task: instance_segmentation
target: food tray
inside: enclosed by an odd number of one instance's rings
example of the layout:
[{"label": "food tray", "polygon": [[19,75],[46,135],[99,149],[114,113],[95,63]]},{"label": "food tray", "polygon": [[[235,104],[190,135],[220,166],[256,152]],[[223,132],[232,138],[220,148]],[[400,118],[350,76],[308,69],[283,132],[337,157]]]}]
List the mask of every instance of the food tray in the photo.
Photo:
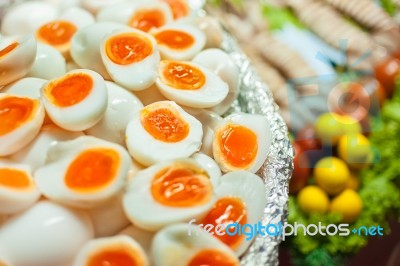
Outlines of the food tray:
[{"label": "food tray", "polygon": [[[227,52],[240,70],[240,93],[238,98],[228,112],[240,111],[255,114],[262,114],[267,118],[270,125],[272,139],[268,156],[266,161],[258,173],[264,181],[266,189],[267,204],[265,208],[262,222],[264,225],[271,224],[285,223],[287,216],[288,192],[288,184],[292,173],[293,165],[293,149],[288,137],[288,130],[284,121],[278,112],[279,108],[274,101],[271,93],[267,85],[263,83],[256,73],[246,55],[242,52],[234,38],[225,30],[223,34],[223,40],[221,48]],[[278,265],[278,249],[279,245],[282,240],[282,236],[257,236],[247,252],[242,257],[241,264],[247,266],[274,265]],[[205,1],[201,0],[188,0],[191,6],[199,16],[203,16],[207,13],[202,9]],[[6,12],[8,6],[23,1],[19,0],[9,0],[7,1],[0,1],[0,23],[2,15]]]}]

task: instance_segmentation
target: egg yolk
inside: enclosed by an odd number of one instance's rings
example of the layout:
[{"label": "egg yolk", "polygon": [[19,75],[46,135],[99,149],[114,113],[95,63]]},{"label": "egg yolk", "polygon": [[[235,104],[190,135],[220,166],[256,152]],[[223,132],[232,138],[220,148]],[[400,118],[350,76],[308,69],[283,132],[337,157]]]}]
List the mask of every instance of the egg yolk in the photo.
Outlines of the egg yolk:
[{"label": "egg yolk", "polygon": [[[226,225],[230,224],[237,223],[243,226],[247,221],[247,212],[244,204],[242,200],[238,198],[234,197],[225,197],[218,200],[210,211],[203,220],[203,224],[210,224],[214,225],[214,229],[220,224]],[[229,246],[235,248],[241,241],[244,235],[235,234],[235,228],[229,226],[228,230],[230,230],[234,235],[225,234],[223,235],[218,235],[216,231],[213,235]]]},{"label": "egg yolk", "polygon": [[0,58],[1,58],[6,55],[8,54],[19,46],[19,43],[17,42],[15,42],[11,44],[0,50]]},{"label": "egg yolk", "polygon": [[40,27],[37,31],[37,38],[50,45],[55,46],[62,45],[68,43],[77,30],[77,27],[73,24],[67,21],[58,21],[53,21],[46,24]]},{"label": "egg yolk", "polygon": [[144,265],[143,260],[132,249],[128,248],[120,247],[122,248],[105,249],[97,252],[90,257],[85,265],[90,266],[139,266]]},{"label": "egg yolk", "polygon": [[189,261],[188,266],[237,266],[239,265],[238,261],[230,256],[219,250],[207,249],[206,249],[199,252]]},{"label": "egg yolk", "polygon": [[187,16],[189,13],[189,7],[186,1],[187,0],[162,0],[165,2],[169,5],[172,11],[174,19],[176,19]]},{"label": "egg yolk", "polygon": [[229,124],[223,128],[219,132],[218,136],[218,141],[219,149],[224,160],[232,166],[238,168],[246,168],[250,166],[255,159],[258,151],[258,146],[257,135],[250,129],[241,125]]},{"label": "egg yolk", "polygon": [[37,101],[32,99],[26,98],[15,97],[11,96],[12,97],[5,97],[0,99],[0,136],[5,135],[13,131],[19,127],[30,119],[34,110],[37,105]]},{"label": "egg yolk", "polygon": [[206,203],[210,200],[212,193],[212,186],[208,176],[203,170],[194,168],[193,166],[185,165],[175,165],[166,168],[157,173],[154,177],[151,186],[151,192],[154,199],[163,205],[173,207],[192,207],[202,205]]},{"label": "egg yolk", "polygon": [[138,34],[132,33],[125,33],[118,35],[114,36],[108,39],[105,45],[107,55],[110,60],[116,64],[121,65],[126,65],[134,63],[141,61],[150,55],[153,50],[152,42],[145,37]]},{"label": "egg yolk", "polygon": [[159,32],[155,34],[155,38],[156,38],[158,44],[167,46],[168,47],[172,49],[179,50],[187,49],[187,48],[191,47],[194,43],[194,38],[189,34],[185,32],[177,30],[165,30]]},{"label": "egg yolk", "polygon": [[197,90],[203,87],[206,81],[206,77],[204,73],[200,69],[196,67],[183,62],[177,62],[171,61],[166,63],[162,73],[162,76],[166,84],[176,89],[185,90]]},{"label": "egg yolk", "polygon": [[93,80],[91,76],[85,73],[73,73],[75,74],[70,74],[58,80],[51,82],[45,89],[45,94],[54,105],[61,107],[68,107],[72,106],[81,102],[89,95],[93,88]]},{"label": "egg yolk", "polygon": [[161,10],[155,8],[153,9],[143,9],[136,11],[132,17],[130,19],[128,23],[131,27],[147,32],[153,28],[157,28],[163,26],[166,22],[166,20],[164,14]]},{"label": "egg yolk", "polygon": [[25,189],[31,186],[31,182],[25,172],[15,169],[3,168],[1,169],[0,170],[0,186],[2,186],[13,189]]},{"label": "egg yolk", "polygon": [[172,110],[168,108],[161,108],[153,110],[144,108],[141,112],[141,123],[146,131],[152,136],[156,139],[160,141],[169,143],[173,143],[181,141],[187,137],[189,133],[190,129],[189,125],[180,115],[177,111]]},{"label": "egg yolk", "polygon": [[115,150],[104,148],[97,148],[84,151],[75,158],[69,166],[64,178],[67,187],[78,192],[91,192],[99,190],[105,187],[113,181],[117,173],[120,162],[119,154]]}]

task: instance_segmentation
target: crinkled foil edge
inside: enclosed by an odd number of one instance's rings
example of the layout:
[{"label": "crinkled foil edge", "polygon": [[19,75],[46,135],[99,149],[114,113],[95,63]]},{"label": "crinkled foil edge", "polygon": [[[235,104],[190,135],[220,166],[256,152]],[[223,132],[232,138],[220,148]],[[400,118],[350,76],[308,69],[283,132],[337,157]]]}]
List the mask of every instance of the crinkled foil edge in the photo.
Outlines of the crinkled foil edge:
[{"label": "crinkled foil edge", "polygon": [[[286,221],[288,210],[288,185],[293,169],[293,149],[288,137],[288,130],[284,121],[278,112],[278,108],[267,85],[262,82],[251,65],[250,61],[241,50],[235,39],[228,32],[224,32],[223,41],[221,48],[228,53],[240,70],[240,95],[229,111],[230,113],[237,111],[263,115],[268,119],[270,127],[272,138],[267,159],[263,166],[257,174],[265,181],[267,204],[264,211],[263,220],[263,225],[283,223]],[[245,266],[278,265],[278,247],[282,240],[282,236],[257,236],[248,250],[241,258],[241,264]],[[7,7],[22,0],[10,0],[0,3],[0,21]],[[196,8],[200,8],[204,5],[197,3]]]},{"label": "crinkled foil edge", "polygon": [[[241,111],[248,113],[264,115],[268,119],[272,137],[271,144],[267,159],[263,166],[258,173],[265,183],[267,203],[264,212],[263,221],[263,225],[285,223],[288,212],[288,185],[293,169],[293,149],[288,137],[288,130],[284,121],[278,112],[278,108],[267,85],[263,83],[251,65],[250,61],[241,50],[234,38],[227,32],[225,32],[221,48],[227,52],[238,67],[240,71],[240,92],[239,97],[229,112]],[[247,266],[274,265],[278,265],[278,247],[282,240],[282,236],[261,236],[259,235],[241,259],[241,264]]]}]

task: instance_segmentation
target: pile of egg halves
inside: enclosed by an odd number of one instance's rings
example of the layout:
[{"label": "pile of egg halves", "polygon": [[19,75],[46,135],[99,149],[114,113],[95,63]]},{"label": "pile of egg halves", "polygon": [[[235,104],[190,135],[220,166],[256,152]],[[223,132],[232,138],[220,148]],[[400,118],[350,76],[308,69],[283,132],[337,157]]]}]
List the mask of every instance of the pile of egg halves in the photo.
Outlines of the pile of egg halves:
[{"label": "pile of egg halves", "polygon": [[214,18],[196,15],[184,0],[135,1],[110,0],[106,1],[84,0],[60,1],[46,0],[24,2],[10,8],[2,20],[0,43],[0,265],[14,266],[121,265],[193,266],[198,265],[239,265],[239,257],[247,250],[253,239],[247,239],[243,233],[218,235],[216,229],[235,223],[239,225],[256,224],[262,217],[266,200],[264,182],[255,174],[266,160],[271,138],[268,122],[264,116],[238,113],[221,118],[239,94],[239,70],[225,52],[219,49],[222,31]]}]

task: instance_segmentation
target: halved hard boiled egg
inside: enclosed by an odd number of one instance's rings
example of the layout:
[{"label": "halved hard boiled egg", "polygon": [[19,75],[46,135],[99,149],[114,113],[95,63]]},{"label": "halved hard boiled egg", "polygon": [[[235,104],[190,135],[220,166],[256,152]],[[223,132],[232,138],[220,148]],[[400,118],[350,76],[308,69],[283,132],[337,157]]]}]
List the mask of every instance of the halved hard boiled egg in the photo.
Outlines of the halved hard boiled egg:
[{"label": "halved hard boiled egg", "polygon": [[151,35],[135,29],[128,30],[118,30],[107,36],[103,41],[100,49],[103,62],[109,74],[114,81],[120,85],[130,90],[142,90],[151,86],[155,81],[157,74],[157,67],[160,60],[160,56],[155,39]]},{"label": "halved hard boiled egg", "polygon": [[254,173],[258,171],[264,163],[267,157],[271,140],[271,134],[269,124],[265,116],[241,113],[236,113],[226,117],[224,123],[222,123],[215,129],[213,145],[213,150],[214,158],[219,165],[222,171],[226,172],[236,170],[246,170]]},{"label": "halved hard boiled egg", "polygon": [[212,107],[222,102],[228,94],[229,89],[228,85],[224,82],[215,74],[213,72],[194,63],[182,61],[171,61],[165,60],[160,62],[158,69],[158,78],[156,83],[161,93],[167,98],[185,106],[199,108],[207,108]]},{"label": "halved hard boiled egg", "polygon": [[219,76],[222,80],[228,84],[229,88],[229,92],[227,96],[221,103],[216,106],[212,107],[210,110],[215,112],[221,115],[225,113],[236,99],[239,93],[239,69],[235,64],[230,56],[225,52],[220,49],[207,49],[197,54],[195,58],[192,61],[207,68],[212,71]]},{"label": "halved hard boiled egg", "polygon": [[40,198],[40,193],[33,180],[31,174],[31,168],[27,165],[14,163],[10,161],[0,160],[0,214],[13,214],[25,210],[34,204]]},{"label": "halved hard boiled egg", "polygon": [[155,235],[152,246],[152,254],[155,266],[201,266],[205,265],[210,266],[239,266],[240,264],[238,259],[234,253],[227,246],[198,227],[193,225],[185,224],[174,224],[163,229]]},{"label": "halved hard boiled egg", "polygon": [[141,246],[133,239],[125,235],[120,235],[111,237],[94,239],[86,243],[78,253],[74,261],[73,266],[104,266],[108,265],[123,266],[145,266],[149,265],[148,259]]},{"label": "halved hard boiled egg", "polygon": [[160,0],[163,2],[167,3],[170,7],[171,8],[174,19],[177,19],[185,17],[189,15],[190,13],[190,8],[188,4],[187,0]]},{"label": "halved hard boiled egg", "polygon": [[90,13],[83,9],[76,7],[71,7],[66,10],[55,20],[53,20],[42,25],[37,29],[35,34],[38,41],[51,46],[58,50],[67,58],[69,57],[70,43],[73,36],[77,31],[79,29],[94,23],[94,17]]},{"label": "halved hard boiled egg", "polygon": [[126,131],[126,142],[129,152],[133,158],[144,165],[151,165],[160,161],[169,160],[188,157],[200,149],[203,132],[201,123],[193,117],[187,113],[175,103],[171,101],[163,101],[161,102],[156,102],[145,107],[134,115],[128,125]]},{"label": "halved hard boiled egg", "polygon": [[94,126],[85,131],[89,135],[101,138],[121,145],[125,145],[125,133],[128,123],[137,111],[143,108],[143,106],[139,99],[132,93],[112,82],[106,81],[106,83],[108,94],[108,107],[102,119]]},{"label": "halved hard boiled egg", "polygon": [[110,80],[111,78],[106,69],[103,63],[100,52],[99,48],[104,37],[109,34],[118,29],[128,29],[128,26],[120,23],[110,22],[96,22],[86,27],[79,29],[74,35],[71,42],[71,47],[70,52],[74,62],[82,68],[90,69],[97,72],[102,75],[104,79]]},{"label": "halved hard boiled egg", "polygon": [[110,21],[123,23],[133,28],[146,32],[150,31],[151,29],[158,28],[166,24],[170,23],[173,19],[172,11],[168,5],[162,2],[158,1],[138,1],[126,2],[125,2],[108,7],[104,8],[98,13],[97,17],[98,21]]},{"label": "halved hard boiled egg", "polygon": [[192,115],[202,123],[203,131],[203,136],[201,149],[200,151],[205,154],[212,157],[213,155],[212,149],[213,147],[214,131],[216,127],[224,121],[222,117],[215,113],[211,111],[203,109],[191,108],[185,108],[185,111]]},{"label": "halved hard boiled egg", "polygon": [[113,143],[92,137],[87,136],[83,136],[71,141],[60,142],[49,149],[46,164],[35,172],[35,179],[40,191],[48,198],[72,206],[84,208],[98,206],[119,193],[125,184],[131,164],[131,160],[126,150],[122,147]]},{"label": "halved hard boiled egg", "polygon": [[69,72],[63,76],[50,81],[43,86],[41,91],[43,103],[50,118],[56,125],[67,130],[74,131],[80,131],[85,130],[95,125],[103,116],[107,107],[108,95],[104,79],[97,73],[93,71],[84,69],[78,69]]},{"label": "halved hard boiled egg", "polygon": [[162,95],[155,84],[154,84],[148,88],[144,90],[139,91],[135,91],[134,93],[140,100],[143,104],[144,106],[160,101],[164,101],[169,100],[163,96],[165,95]]},{"label": "halved hard boiled egg", "polygon": [[40,78],[49,80],[63,75],[66,73],[66,60],[59,51],[51,46],[39,43],[37,45],[37,51],[35,61],[33,65],[27,74],[27,76],[32,77]]},{"label": "halved hard boiled egg", "polygon": [[[249,227],[245,227],[246,224],[254,225],[261,221],[264,209],[267,203],[265,185],[259,176],[246,171],[237,171],[226,174],[221,177],[219,186],[216,187],[217,200],[213,207],[201,222],[204,226],[211,224],[215,230],[219,224],[221,224],[225,234],[219,235],[214,229],[211,234],[233,249],[238,256],[242,255],[253,241],[257,235],[256,228],[252,228],[253,231],[250,231]],[[230,231],[229,235],[226,231]],[[244,229],[248,231],[243,232]]]},{"label": "halved hard boiled egg", "polygon": [[36,137],[43,123],[45,114],[43,106],[39,100],[32,98],[17,96],[5,93],[0,93],[0,156],[5,156],[13,154],[25,146]]},{"label": "halved hard boiled egg", "polygon": [[162,2],[156,1],[144,1],[138,3],[136,7],[128,21],[128,25],[134,28],[147,32],[149,32],[151,29],[158,28],[169,23],[173,20],[172,12],[168,5]]},{"label": "halved hard boiled egg", "polygon": [[189,24],[177,23],[176,24],[168,25],[162,27],[152,32],[152,34],[155,38],[158,44],[162,59],[173,60],[190,60],[198,53],[203,49],[206,40],[203,32],[195,26]]},{"label": "halved hard boiled egg", "polygon": [[86,242],[93,238],[93,230],[91,222],[88,216],[82,211],[76,209],[63,206],[47,200],[41,200],[33,206],[25,211],[8,219],[2,226],[0,230],[0,261],[4,260],[10,263],[6,265],[35,266],[67,266],[71,265],[75,255]]},{"label": "halved hard boiled egg", "polygon": [[161,162],[137,173],[136,176],[129,181],[123,202],[125,212],[133,224],[145,230],[154,231],[172,223],[188,221],[194,218],[199,219],[213,206],[215,197],[213,189],[213,183],[219,182],[210,180],[217,180],[219,176],[212,176],[195,161],[192,159],[184,159],[174,161]]},{"label": "halved hard boiled egg", "polygon": [[16,38],[14,37],[2,38],[0,42],[0,86],[3,86],[15,81],[24,76],[28,73],[35,60],[36,54],[37,46],[35,38],[31,35],[28,35]]},{"label": "halved hard boiled egg", "polygon": [[17,152],[11,155],[10,158],[15,161],[29,165],[33,171],[44,165],[46,160],[47,156],[48,149],[56,144],[61,141],[73,140],[74,139],[84,135],[83,132],[73,132],[62,129],[52,124],[42,126],[39,133],[35,139],[33,140],[26,146]]}]

